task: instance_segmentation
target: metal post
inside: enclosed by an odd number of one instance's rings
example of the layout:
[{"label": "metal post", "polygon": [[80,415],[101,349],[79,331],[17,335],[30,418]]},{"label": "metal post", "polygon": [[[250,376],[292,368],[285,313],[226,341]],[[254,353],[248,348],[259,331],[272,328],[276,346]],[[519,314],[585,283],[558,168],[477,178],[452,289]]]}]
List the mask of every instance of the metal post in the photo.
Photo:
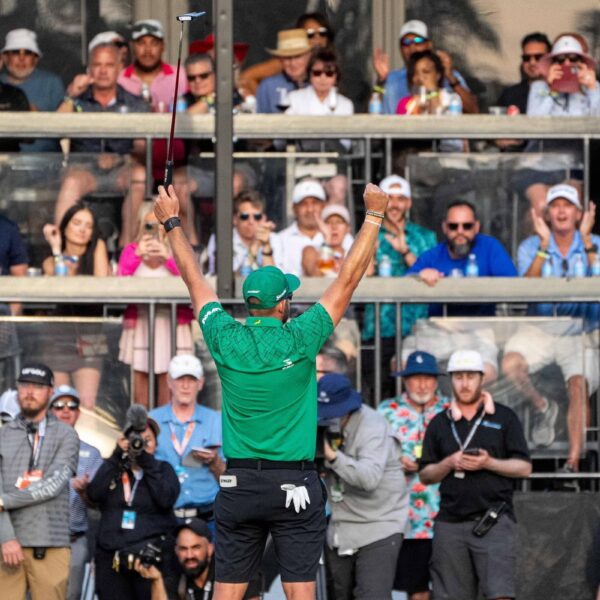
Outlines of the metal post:
[{"label": "metal post", "polygon": [[155,335],[156,302],[152,301],[148,304],[148,405],[150,410],[156,406],[156,394],[154,377],[155,375],[155,342],[156,344]]},{"label": "metal post", "polygon": [[233,83],[232,56],[233,34],[233,0],[213,0],[213,11],[216,21],[216,107],[215,130],[216,144],[215,161],[216,183],[216,210],[217,250],[216,264],[217,270],[217,292],[220,298],[231,298],[234,294],[233,286],[234,282],[232,268],[233,257],[231,216],[232,212],[233,176],[233,132],[232,99]]},{"label": "metal post", "polygon": [[[396,371],[400,371],[403,369],[402,362],[402,303],[397,301],[396,306],[396,342],[395,346],[396,364]],[[400,396],[401,392],[401,378],[396,376],[395,389],[396,396]]]},{"label": "metal post", "polygon": [[583,148],[584,154],[583,158],[584,164],[583,197],[583,205],[585,210],[587,210],[589,204],[590,184],[590,140],[589,136],[585,136],[583,140],[584,145]]},{"label": "metal post", "polygon": [[374,367],[375,371],[374,384],[374,406],[378,407],[381,401],[381,378],[382,380],[381,371],[381,325],[380,321],[381,311],[381,303],[378,301],[374,303],[375,308],[374,315],[375,320],[374,327]]}]

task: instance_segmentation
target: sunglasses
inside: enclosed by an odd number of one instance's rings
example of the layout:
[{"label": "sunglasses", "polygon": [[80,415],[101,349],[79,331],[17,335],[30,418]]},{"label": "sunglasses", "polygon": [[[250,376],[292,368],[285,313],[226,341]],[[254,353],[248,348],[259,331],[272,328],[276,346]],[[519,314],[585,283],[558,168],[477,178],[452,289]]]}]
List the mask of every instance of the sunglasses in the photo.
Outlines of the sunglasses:
[{"label": "sunglasses", "polygon": [[311,70],[311,75],[315,77],[320,77],[321,75],[325,75],[326,77],[331,78],[335,76],[337,72],[335,69],[315,69]]},{"label": "sunglasses", "polygon": [[535,53],[529,54],[525,53],[521,55],[522,62],[526,63],[531,61],[534,60],[537,62],[545,55],[542,53]]},{"label": "sunglasses", "polygon": [[75,401],[71,400],[66,402],[62,401],[57,401],[53,403],[51,408],[54,410],[63,410],[65,407],[73,411],[79,409],[79,403]]},{"label": "sunglasses", "polygon": [[144,32],[148,32],[148,34],[158,33],[162,33],[160,28],[152,24],[148,23],[144,23],[132,28],[132,33]]},{"label": "sunglasses", "polygon": [[448,222],[447,226],[450,231],[456,231],[460,228],[461,228],[465,231],[469,231],[473,229],[475,225],[475,223],[473,222],[459,223],[452,222]]},{"label": "sunglasses", "polygon": [[208,71],[210,72],[206,72],[193,75],[191,74],[187,75],[187,78],[188,82],[192,82],[198,80],[198,79],[203,80],[205,80],[209,78],[213,73],[213,71]]},{"label": "sunglasses", "polygon": [[556,64],[562,64],[568,60],[572,63],[581,62],[582,57],[576,54],[567,54],[565,55],[560,55],[552,58],[552,62]]},{"label": "sunglasses", "polygon": [[309,39],[311,39],[316,36],[325,37],[327,36],[329,32],[327,28],[325,27],[321,27],[317,29],[315,29],[311,28],[306,30],[307,35]]},{"label": "sunglasses", "polygon": [[412,45],[421,44],[427,42],[428,40],[427,38],[420,36],[416,36],[413,38],[405,38],[401,40],[401,45],[405,47],[408,47]]},{"label": "sunglasses", "polygon": [[37,56],[38,55],[34,52],[30,50],[22,49],[18,49],[14,50],[9,50],[4,53],[11,55],[12,56],[18,56],[23,55],[29,57],[33,56]]},{"label": "sunglasses", "polygon": [[263,213],[257,213],[253,214],[247,213],[239,213],[238,217],[239,217],[240,220],[245,221],[249,220],[251,217],[256,221],[261,221],[263,217]]}]

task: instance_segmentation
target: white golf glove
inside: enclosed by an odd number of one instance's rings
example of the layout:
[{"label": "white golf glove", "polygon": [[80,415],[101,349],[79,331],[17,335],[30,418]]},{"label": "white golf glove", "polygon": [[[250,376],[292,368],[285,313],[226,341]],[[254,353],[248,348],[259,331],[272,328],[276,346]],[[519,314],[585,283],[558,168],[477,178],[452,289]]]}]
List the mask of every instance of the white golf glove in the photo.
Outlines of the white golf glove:
[{"label": "white golf glove", "polygon": [[293,501],[294,508],[297,514],[301,509],[305,510],[310,501],[307,489],[305,486],[296,486],[293,484],[281,484],[281,489],[286,492],[285,508],[289,507]]}]

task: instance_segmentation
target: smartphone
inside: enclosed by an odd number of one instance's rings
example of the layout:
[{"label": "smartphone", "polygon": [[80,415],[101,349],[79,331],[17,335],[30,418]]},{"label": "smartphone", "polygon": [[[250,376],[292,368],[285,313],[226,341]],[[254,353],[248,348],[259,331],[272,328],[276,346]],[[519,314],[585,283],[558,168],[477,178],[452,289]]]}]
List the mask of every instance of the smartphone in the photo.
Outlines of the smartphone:
[{"label": "smartphone", "polygon": [[472,456],[478,456],[480,453],[480,449],[478,448],[468,448],[464,450],[463,453],[464,454]]},{"label": "smartphone", "polygon": [[210,444],[212,445],[207,445],[203,447],[193,447],[192,450],[201,453],[209,453],[216,449],[218,449],[222,446],[219,444]]},{"label": "smartphone", "polygon": [[562,93],[576,93],[580,91],[580,85],[578,75],[579,68],[576,66],[572,66],[568,67],[563,65],[562,70],[562,76],[558,79],[552,82],[551,87],[551,91]]},{"label": "smartphone", "polygon": [[144,224],[144,231],[156,239],[158,239],[158,223],[152,223],[148,222]]}]

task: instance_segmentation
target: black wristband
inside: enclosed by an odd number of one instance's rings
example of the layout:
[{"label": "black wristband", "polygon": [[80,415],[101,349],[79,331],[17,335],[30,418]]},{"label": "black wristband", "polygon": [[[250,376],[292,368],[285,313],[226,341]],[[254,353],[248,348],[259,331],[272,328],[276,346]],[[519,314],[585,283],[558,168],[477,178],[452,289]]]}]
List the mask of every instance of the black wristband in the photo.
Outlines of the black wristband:
[{"label": "black wristband", "polygon": [[452,89],[454,89],[459,86],[460,86],[460,82],[458,79],[453,82],[449,82],[450,85]]},{"label": "black wristband", "polygon": [[596,244],[592,244],[590,247],[586,247],[585,250],[585,252],[589,254],[598,252],[598,247]]},{"label": "black wristband", "polygon": [[166,233],[170,232],[173,229],[177,227],[181,227],[181,221],[179,217],[175,216],[168,219],[163,223],[164,228]]}]

